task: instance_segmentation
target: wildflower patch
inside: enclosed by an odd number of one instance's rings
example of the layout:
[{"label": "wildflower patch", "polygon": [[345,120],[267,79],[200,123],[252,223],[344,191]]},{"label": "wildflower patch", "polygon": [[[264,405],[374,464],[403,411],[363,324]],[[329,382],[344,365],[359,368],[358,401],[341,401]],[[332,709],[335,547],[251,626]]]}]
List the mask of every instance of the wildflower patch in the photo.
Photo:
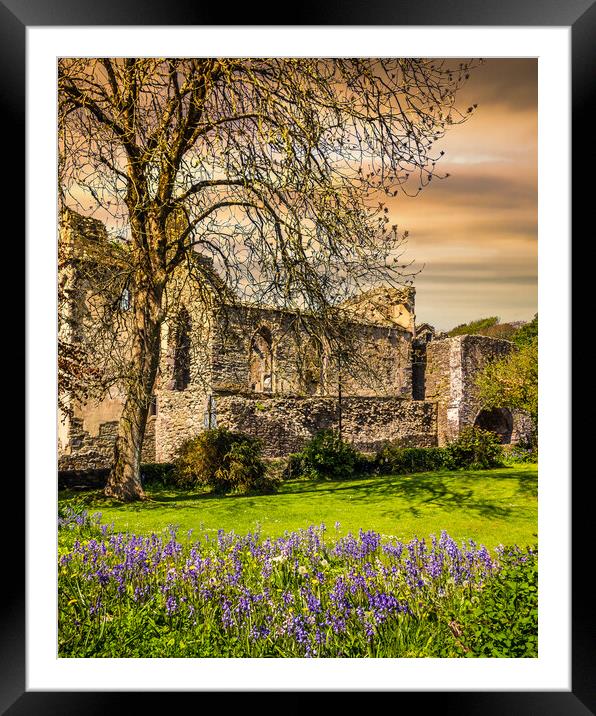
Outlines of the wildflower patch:
[{"label": "wildflower patch", "polygon": [[[59,655],[65,657],[369,657],[537,656],[536,550],[514,547],[491,552],[472,541],[458,544],[446,533],[403,543],[370,530],[342,536],[339,524],[330,535],[324,525],[288,533],[278,539],[264,538],[258,533],[239,535],[221,530],[215,535],[193,540],[190,533],[181,538],[173,527],[167,535],[142,536],[118,533],[81,513],[75,519],[61,518],[59,572]],[[495,643],[491,638],[491,623],[501,628],[506,615],[509,632]]]}]

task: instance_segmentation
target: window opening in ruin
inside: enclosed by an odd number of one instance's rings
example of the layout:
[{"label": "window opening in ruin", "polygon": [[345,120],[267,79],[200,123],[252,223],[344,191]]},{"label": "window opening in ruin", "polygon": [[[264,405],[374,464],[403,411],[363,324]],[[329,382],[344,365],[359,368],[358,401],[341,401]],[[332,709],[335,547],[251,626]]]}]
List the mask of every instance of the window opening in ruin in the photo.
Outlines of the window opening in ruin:
[{"label": "window opening in ruin", "polygon": [[412,396],[413,400],[425,400],[426,355],[426,343],[414,343],[412,350]]},{"label": "window opening in ruin", "polygon": [[150,403],[149,415],[152,416],[156,416],[157,414],[157,397],[156,395],[152,395]]},{"label": "window opening in ruin", "polygon": [[190,338],[191,326],[190,317],[187,310],[183,307],[179,312],[176,321],[175,329],[174,360],[173,377],[174,389],[180,391],[185,390],[190,381]]},{"label": "window opening in ruin", "polygon": [[253,391],[258,392],[272,392],[273,388],[273,362],[272,339],[270,330],[266,327],[261,327],[253,337],[251,343],[249,367],[249,383]]},{"label": "window opening in ruin", "polygon": [[513,427],[513,418],[511,413],[507,408],[482,409],[474,421],[474,426],[494,433],[498,436],[502,444],[510,444],[511,438]]}]

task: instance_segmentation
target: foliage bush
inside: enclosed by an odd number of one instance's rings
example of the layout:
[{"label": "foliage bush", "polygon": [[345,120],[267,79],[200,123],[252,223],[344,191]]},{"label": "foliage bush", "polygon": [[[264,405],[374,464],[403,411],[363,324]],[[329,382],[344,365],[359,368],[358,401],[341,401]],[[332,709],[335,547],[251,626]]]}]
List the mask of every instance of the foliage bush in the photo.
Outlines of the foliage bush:
[{"label": "foliage bush", "polygon": [[381,474],[378,463],[377,453],[364,453],[358,452],[354,468],[355,473],[359,475],[376,475]]},{"label": "foliage bush", "polygon": [[476,384],[478,388],[480,400],[485,408],[508,408],[512,410],[521,410],[527,413],[533,421],[536,429],[538,425],[538,341],[536,336],[529,342],[524,344],[504,357],[489,363],[476,375]]},{"label": "foliage bush", "polygon": [[503,450],[503,460],[506,465],[510,465],[534,463],[538,462],[537,448],[530,446],[526,447],[519,445],[509,445],[506,450]]},{"label": "foliage bush", "polygon": [[533,344],[538,339],[538,314],[535,314],[532,320],[520,327],[511,340],[520,348]]},{"label": "foliage bush", "polygon": [[445,468],[446,456],[444,448],[433,447],[429,448],[412,448],[402,447],[394,443],[388,443],[376,453],[375,462],[378,474],[403,474],[439,470]]},{"label": "foliage bush", "polygon": [[141,481],[143,485],[160,485],[164,486],[176,484],[175,467],[174,463],[145,463],[141,465]]},{"label": "foliage bush", "polygon": [[494,433],[475,427],[467,427],[462,429],[457,439],[451,442],[443,448],[444,460],[443,464],[446,469],[486,469],[503,465],[503,451],[499,439]]},{"label": "foliage bush", "polygon": [[[441,470],[474,469],[487,469],[504,465],[503,451],[496,434],[474,427],[462,429],[458,439],[444,447],[404,447],[398,442],[388,442],[374,454],[370,455],[359,452],[351,445],[341,440],[338,433],[330,430],[322,431],[309,441],[300,452],[289,455],[286,459],[281,475],[284,480],[301,478],[322,479],[347,479],[356,475],[387,474],[408,474]],[[531,453],[525,462],[535,462]]]},{"label": "foliage bush", "polygon": [[515,326],[509,323],[500,323],[489,327],[479,332],[480,335],[500,339],[512,341],[517,333],[519,329]]},{"label": "foliage bush", "polygon": [[244,492],[252,491],[259,492],[273,492],[279,480],[267,469],[267,465],[262,456],[261,441],[251,436],[230,431],[225,428],[215,428],[204,431],[197,436],[187,440],[180,446],[175,463],[175,479],[178,486],[189,487],[200,485],[210,486],[215,492],[224,493],[233,491]]},{"label": "foliage bush", "polygon": [[242,492],[256,492],[260,494],[271,493],[275,491],[278,481],[273,470],[268,468],[267,463],[263,460],[260,440],[244,437],[240,440],[233,442],[228,453],[225,458],[226,465],[218,470],[216,474],[218,480],[223,480],[222,488],[226,491],[231,490]]},{"label": "foliage bush", "polygon": [[290,456],[286,469],[286,478],[301,476],[313,479],[348,479],[354,476],[362,459],[360,453],[350,444],[344,441],[337,431],[327,429],[319,432],[305,444],[301,451]]},{"label": "foliage bush", "polygon": [[535,657],[537,653],[538,611],[538,550],[529,548],[523,550],[515,546],[500,549],[501,569],[497,575],[463,603],[461,611],[454,618],[451,624],[456,624],[460,644],[467,656],[480,657]]},{"label": "foliage bush", "polygon": [[297,479],[303,476],[303,470],[302,453],[290,453],[285,459],[282,474],[283,480],[288,480]]}]

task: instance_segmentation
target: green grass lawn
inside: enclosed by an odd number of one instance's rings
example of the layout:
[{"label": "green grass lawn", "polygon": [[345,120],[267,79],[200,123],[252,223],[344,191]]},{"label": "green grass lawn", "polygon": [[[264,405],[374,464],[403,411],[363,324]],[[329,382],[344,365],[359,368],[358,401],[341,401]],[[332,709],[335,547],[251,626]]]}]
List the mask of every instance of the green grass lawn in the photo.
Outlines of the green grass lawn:
[{"label": "green grass lawn", "polygon": [[147,488],[148,502],[124,505],[105,498],[98,492],[87,493],[64,491],[59,493],[59,502],[64,505],[73,500],[87,502],[89,511],[101,511],[103,523],[113,523],[116,530],[137,533],[158,532],[172,524],[179,527],[181,534],[192,529],[196,538],[204,532],[216,532],[219,528],[241,534],[260,528],[262,534],[275,537],[289,531],[323,523],[332,531],[336,522],[341,523],[341,534],[361,528],[370,529],[404,540],[438,534],[444,529],[456,540],[471,538],[492,548],[499,544],[531,545],[537,542],[537,465],[516,465],[511,467],[483,471],[435,472],[410,475],[365,477],[346,481],[292,481],[284,483],[277,494],[260,496],[250,495],[213,496],[205,491],[185,491],[168,488]]}]

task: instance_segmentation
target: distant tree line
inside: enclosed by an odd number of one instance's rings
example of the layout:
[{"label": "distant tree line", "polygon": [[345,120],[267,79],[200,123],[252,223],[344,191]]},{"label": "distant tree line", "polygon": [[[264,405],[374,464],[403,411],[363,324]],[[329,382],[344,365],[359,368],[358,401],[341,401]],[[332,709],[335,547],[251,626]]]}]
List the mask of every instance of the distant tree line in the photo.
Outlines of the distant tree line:
[{"label": "distant tree line", "polygon": [[468,323],[458,325],[449,331],[447,335],[450,337],[461,335],[483,335],[491,337],[509,340],[519,346],[532,341],[537,336],[538,328],[538,318],[537,313],[530,322],[520,324],[520,322],[500,323],[500,317],[494,316],[477,319]]}]

